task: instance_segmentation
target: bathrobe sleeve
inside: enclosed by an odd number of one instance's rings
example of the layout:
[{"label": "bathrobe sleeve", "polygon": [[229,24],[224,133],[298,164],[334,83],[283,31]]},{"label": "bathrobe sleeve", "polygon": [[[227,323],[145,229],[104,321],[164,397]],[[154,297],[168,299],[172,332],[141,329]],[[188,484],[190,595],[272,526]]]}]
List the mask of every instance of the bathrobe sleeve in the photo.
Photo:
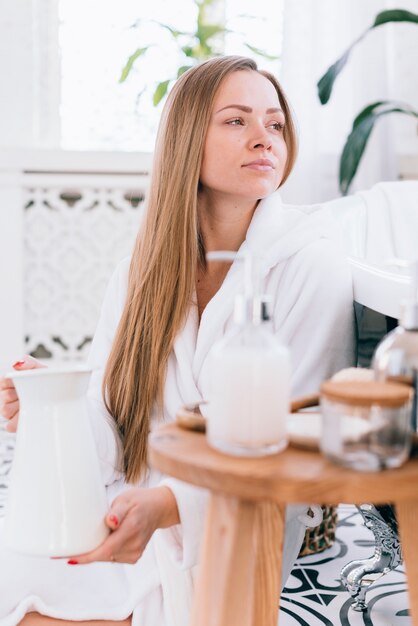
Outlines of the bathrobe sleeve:
[{"label": "bathrobe sleeve", "polygon": [[[106,410],[102,395],[102,383],[104,370],[126,298],[129,259],[125,259],[119,264],[110,280],[103,302],[99,319],[89,356],[88,364],[93,370],[88,393],[89,413],[101,464],[102,473],[105,484],[109,485],[125,476],[121,470],[122,446],[113,420]],[[194,566],[198,559],[199,545],[206,508],[207,494],[205,490],[199,489],[175,479],[166,477],[159,484],[170,488],[175,496],[179,510],[180,524],[158,532],[161,540],[168,550],[174,563],[182,569],[188,569]]]},{"label": "bathrobe sleeve", "polygon": [[335,241],[327,238],[321,238],[302,248],[288,260],[279,280],[274,309],[274,326],[278,336],[290,349],[292,372],[292,397],[318,392],[321,383],[340,369],[354,365],[356,360],[354,315],[351,272]]},{"label": "bathrobe sleeve", "polygon": [[109,485],[124,476],[121,470],[122,448],[120,439],[116,429],[114,421],[107,411],[102,397],[102,384],[105,367],[123,308],[126,296],[129,263],[129,259],[124,259],[117,267],[109,282],[101,309],[99,319],[87,362],[92,371],[88,393],[89,412],[90,420],[99,456],[104,484]]},{"label": "bathrobe sleeve", "polygon": [[175,496],[179,513],[180,524],[160,530],[161,539],[170,553],[172,559],[176,565],[182,569],[189,569],[196,565],[198,561],[202,536],[202,531],[205,522],[208,499],[208,491],[198,488],[173,478],[166,478],[161,481],[160,485],[169,487]]},{"label": "bathrobe sleeve", "polygon": [[[113,421],[104,404],[102,394],[102,383],[104,370],[126,298],[129,259],[125,259],[119,264],[110,280],[103,302],[99,319],[89,356],[88,364],[93,370],[88,393],[89,413],[99,455],[104,482],[107,486],[124,477],[121,470],[122,446]],[[169,487],[175,496],[179,510],[180,524],[167,529],[159,531],[160,539],[168,550],[175,565],[185,570],[191,568],[197,563],[202,529],[206,510],[207,492],[172,478],[166,477],[159,484]]]}]

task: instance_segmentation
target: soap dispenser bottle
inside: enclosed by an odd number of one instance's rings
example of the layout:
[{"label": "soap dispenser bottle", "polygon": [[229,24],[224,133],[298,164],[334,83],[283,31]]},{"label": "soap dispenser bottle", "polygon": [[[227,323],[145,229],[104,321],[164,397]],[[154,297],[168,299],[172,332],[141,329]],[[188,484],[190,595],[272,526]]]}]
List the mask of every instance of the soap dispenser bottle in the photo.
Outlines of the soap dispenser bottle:
[{"label": "soap dispenser bottle", "polygon": [[[411,263],[412,269],[411,293],[410,297],[402,302],[399,326],[385,336],[377,347],[373,359],[372,366],[377,380],[386,380],[408,384],[414,388],[414,396],[411,417],[411,425],[413,433],[417,431],[417,384],[418,362],[418,260]],[[407,264],[398,262],[398,266]]]},{"label": "soap dispenser bottle", "polygon": [[289,411],[290,391],[290,363],[289,350],[277,340],[270,327],[268,311],[269,307],[268,297],[261,295],[254,285],[254,263],[249,254],[241,255],[231,252],[214,252],[207,255],[208,260],[243,260],[245,264],[245,290],[235,298],[234,315],[234,326],[223,338],[213,345],[209,356],[210,378],[210,392],[207,413],[208,420],[207,429],[208,442],[213,447],[226,453],[239,456],[262,456],[277,453],[287,446],[286,419]]}]

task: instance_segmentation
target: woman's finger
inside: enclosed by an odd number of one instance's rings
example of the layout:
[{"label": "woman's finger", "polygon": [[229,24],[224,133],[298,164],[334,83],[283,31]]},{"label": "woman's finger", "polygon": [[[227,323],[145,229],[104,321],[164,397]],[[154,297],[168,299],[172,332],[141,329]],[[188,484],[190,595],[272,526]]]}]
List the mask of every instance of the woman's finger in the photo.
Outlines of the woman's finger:
[{"label": "woman's finger", "polygon": [[70,565],[91,563],[97,561],[105,561],[129,563],[135,563],[141,556],[150,538],[157,527],[156,521],[159,509],[156,505],[156,500],[145,497],[148,491],[140,488],[132,488],[122,493],[113,501],[106,518],[107,525],[113,531],[98,548],[88,553],[72,556],[67,561]]},{"label": "woman's finger", "polygon": [[9,389],[14,389],[14,387],[15,387],[13,382],[10,378],[4,377],[0,377],[0,391],[6,390]]},{"label": "woman's finger", "polygon": [[13,402],[8,402],[7,404],[3,404],[3,405],[1,409],[1,413],[3,417],[9,420],[13,418],[19,410],[19,401],[17,400]]},{"label": "woman's finger", "polygon": [[17,431],[18,419],[18,414],[16,413],[7,423],[5,427],[5,431],[13,433]]},{"label": "woman's finger", "polygon": [[120,525],[126,517],[132,505],[133,496],[137,491],[137,489],[133,489],[125,492],[119,495],[112,503],[108,513],[105,520],[108,527],[112,530],[114,530],[120,526]]},{"label": "woman's finger", "polygon": [[133,488],[121,494],[113,501],[110,509],[106,517],[106,522],[109,528],[113,531],[98,548],[88,553],[71,557],[68,561],[69,564],[85,564],[97,561],[116,561],[128,563],[135,563],[140,557],[149,537],[143,542],[144,538],[138,526],[138,522],[135,513],[139,489]]},{"label": "woman's finger", "polygon": [[71,556],[66,562],[70,565],[80,565],[89,564],[95,562],[99,562],[114,561],[115,559],[111,550],[111,546],[109,547],[102,544],[100,547],[88,553],[80,555]]},{"label": "woman's finger", "polygon": [[67,564],[74,565],[78,564],[81,565],[96,562],[115,562],[134,563],[141,555],[139,548],[139,541],[134,542],[138,544],[135,548],[127,549],[127,545],[131,537],[131,533],[119,530],[110,534],[100,546],[94,550],[84,554],[72,556],[67,560]]},{"label": "woman's finger", "polygon": [[16,391],[14,387],[10,387],[1,391],[2,404],[5,405],[11,402],[15,402],[18,398]]},{"label": "woman's finger", "polygon": [[35,358],[28,355],[26,355],[13,364],[13,368],[18,371],[31,370],[29,369],[45,368],[46,366]]}]

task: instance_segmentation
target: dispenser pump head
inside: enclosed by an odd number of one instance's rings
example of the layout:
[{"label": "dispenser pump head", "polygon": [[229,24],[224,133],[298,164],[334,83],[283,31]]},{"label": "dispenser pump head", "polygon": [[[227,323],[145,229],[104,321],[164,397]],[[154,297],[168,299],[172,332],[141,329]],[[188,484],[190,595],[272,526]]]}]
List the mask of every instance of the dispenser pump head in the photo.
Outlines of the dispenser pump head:
[{"label": "dispenser pump head", "polygon": [[263,295],[258,292],[258,272],[259,270],[257,260],[247,251],[238,252],[228,251],[214,251],[206,254],[207,261],[228,261],[232,262],[238,260],[244,262],[244,292],[236,296],[234,310],[234,321],[238,324],[242,324],[249,322],[258,325],[270,319],[270,306],[271,300],[269,296]]}]

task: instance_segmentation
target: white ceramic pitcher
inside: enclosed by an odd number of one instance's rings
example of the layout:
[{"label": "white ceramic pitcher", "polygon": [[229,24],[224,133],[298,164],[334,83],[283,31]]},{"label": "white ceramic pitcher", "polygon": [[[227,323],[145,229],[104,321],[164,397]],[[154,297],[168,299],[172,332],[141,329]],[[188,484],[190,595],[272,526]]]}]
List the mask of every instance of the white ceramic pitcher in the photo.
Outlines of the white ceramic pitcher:
[{"label": "white ceramic pitcher", "polygon": [[20,402],[20,411],[14,459],[11,473],[8,500],[5,515],[5,542],[8,547],[26,554],[49,556],[65,556],[79,554],[96,548],[109,533],[104,520],[108,508],[105,488],[101,480],[99,461],[86,407],[86,393],[91,371],[85,368],[62,367],[30,370],[8,374],[15,384]]}]

